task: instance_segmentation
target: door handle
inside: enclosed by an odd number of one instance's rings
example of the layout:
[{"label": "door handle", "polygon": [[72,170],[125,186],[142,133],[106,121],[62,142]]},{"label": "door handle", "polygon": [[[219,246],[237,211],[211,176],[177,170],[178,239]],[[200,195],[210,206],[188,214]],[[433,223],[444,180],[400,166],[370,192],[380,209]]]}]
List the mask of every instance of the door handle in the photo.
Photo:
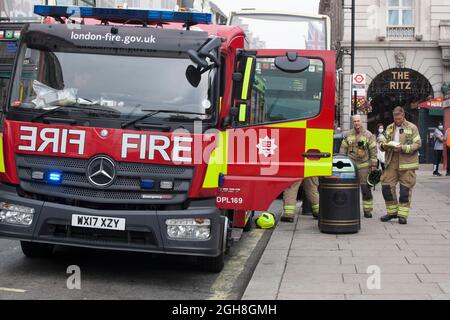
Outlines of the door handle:
[{"label": "door handle", "polygon": [[306,158],[318,159],[323,158],[329,158],[331,157],[331,153],[312,152],[308,152],[303,154],[303,156]]}]

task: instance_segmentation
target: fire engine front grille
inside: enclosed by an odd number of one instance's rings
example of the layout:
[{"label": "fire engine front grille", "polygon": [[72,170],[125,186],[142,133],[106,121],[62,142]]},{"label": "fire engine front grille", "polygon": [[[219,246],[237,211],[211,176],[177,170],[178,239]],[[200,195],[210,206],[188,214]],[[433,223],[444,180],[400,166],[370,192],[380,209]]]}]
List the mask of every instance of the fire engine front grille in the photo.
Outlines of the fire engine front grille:
[{"label": "fire engine front grille", "polygon": [[[172,204],[181,203],[186,200],[193,175],[193,168],[137,163],[116,162],[117,176],[112,185],[106,188],[100,188],[91,184],[85,174],[90,160],[82,159],[60,158],[53,157],[22,155],[16,155],[16,160],[21,189],[26,192],[52,202],[52,197],[95,203],[124,204]],[[62,180],[60,184],[52,184],[43,179],[33,179],[32,175],[33,171],[47,172],[53,170],[62,171]],[[172,191],[158,189],[160,180],[169,180],[174,182],[174,187]],[[154,180],[154,189],[141,189],[141,179]]]},{"label": "fire engine front grille", "polygon": [[153,246],[157,245],[157,241],[154,234],[150,232],[132,231],[123,231],[111,230],[93,229],[69,226],[61,225],[51,225],[47,228],[52,231],[52,236],[57,237],[61,237],[65,239],[75,239],[88,241],[92,242],[93,241],[99,244],[118,243],[138,245]]}]

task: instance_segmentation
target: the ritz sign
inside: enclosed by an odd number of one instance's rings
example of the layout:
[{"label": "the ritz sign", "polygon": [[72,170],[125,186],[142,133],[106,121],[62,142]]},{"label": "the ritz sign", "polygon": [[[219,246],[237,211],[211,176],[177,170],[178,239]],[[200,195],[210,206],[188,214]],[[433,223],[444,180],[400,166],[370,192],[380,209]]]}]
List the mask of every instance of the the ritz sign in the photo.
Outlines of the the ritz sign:
[{"label": "the ritz sign", "polygon": [[410,75],[410,71],[392,71],[392,77],[393,81],[390,82],[390,89],[393,90],[412,90]]}]

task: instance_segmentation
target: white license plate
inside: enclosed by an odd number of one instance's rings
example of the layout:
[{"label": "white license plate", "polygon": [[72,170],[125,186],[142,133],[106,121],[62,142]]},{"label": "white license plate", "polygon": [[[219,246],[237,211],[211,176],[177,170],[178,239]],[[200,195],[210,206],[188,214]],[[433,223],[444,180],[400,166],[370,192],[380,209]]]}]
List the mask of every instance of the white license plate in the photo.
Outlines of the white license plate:
[{"label": "white license plate", "polygon": [[100,229],[119,230],[125,230],[126,219],[122,218],[116,218],[96,216],[81,215],[73,214],[72,217],[72,226],[92,228]]}]

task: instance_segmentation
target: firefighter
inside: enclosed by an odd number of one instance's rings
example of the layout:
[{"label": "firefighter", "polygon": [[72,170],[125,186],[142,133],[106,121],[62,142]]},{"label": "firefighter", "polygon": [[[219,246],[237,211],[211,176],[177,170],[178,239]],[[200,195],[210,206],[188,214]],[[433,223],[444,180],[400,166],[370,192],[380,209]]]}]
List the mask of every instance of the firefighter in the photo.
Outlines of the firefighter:
[{"label": "firefighter", "polygon": [[295,183],[285,190],[283,194],[283,214],[280,221],[289,222],[293,223],[296,212],[297,196],[300,186],[303,185],[303,191],[305,192],[306,198],[310,201],[312,208],[312,213],[314,218],[318,218],[319,212],[319,194],[318,189],[319,181],[318,177],[309,177]]},{"label": "firefighter", "polygon": [[[400,224],[407,224],[407,219],[409,215],[412,192],[412,190],[416,183],[416,175],[415,170],[419,169],[419,159],[418,152],[421,146],[421,139],[417,126],[405,120],[405,110],[401,107],[396,107],[393,112],[394,122],[387,127],[386,133],[381,142],[381,147],[386,153],[386,169],[383,173],[381,179],[383,196],[386,204],[387,215],[381,217],[381,221],[386,222],[397,217]],[[397,183],[400,183],[400,194],[399,201],[397,201],[396,190]]]},{"label": "firefighter", "polygon": [[296,209],[297,197],[298,191],[301,185],[302,181],[297,181],[299,182],[294,183],[283,192],[283,215],[282,213],[281,221],[288,222],[292,223],[294,221],[294,217],[296,213]]},{"label": "firefighter", "polygon": [[370,186],[368,185],[367,180],[369,173],[376,169],[378,164],[377,157],[377,145],[375,136],[367,130],[363,128],[360,114],[352,117],[354,129],[347,133],[341,145],[340,153],[348,155],[353,160],[357,166],[360,182],[363,201],[364,218],[372,218],[373,204],[373,197]]},{"label": "firefighter", "polygon": [[303,190],[305,194],[306,197],[311,204],[312,214],[316,220],[319,216],[319,178],[317,177],[308,177],[303,180]]}]

